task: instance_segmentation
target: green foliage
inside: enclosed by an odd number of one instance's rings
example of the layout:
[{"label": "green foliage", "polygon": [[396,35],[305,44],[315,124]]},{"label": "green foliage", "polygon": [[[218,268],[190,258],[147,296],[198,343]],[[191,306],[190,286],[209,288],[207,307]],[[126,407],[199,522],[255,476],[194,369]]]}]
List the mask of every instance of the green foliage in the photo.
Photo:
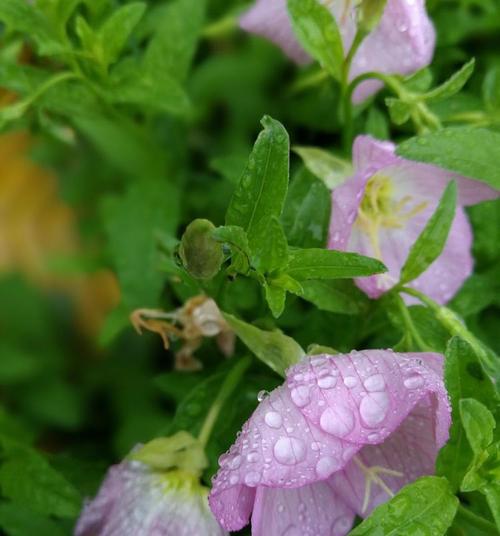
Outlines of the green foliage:
[{"label": "green foliage", "polygon": [[392,535],[403,533],[410,536],[422,534],[445,535],[452,522],[458,506],[458,499],[453,495],[446,479],[438,477],[423,477],[406,486],[392,499],[376,508],[372,515],[364,521],[350,533],[351,536],[378,535]]}]

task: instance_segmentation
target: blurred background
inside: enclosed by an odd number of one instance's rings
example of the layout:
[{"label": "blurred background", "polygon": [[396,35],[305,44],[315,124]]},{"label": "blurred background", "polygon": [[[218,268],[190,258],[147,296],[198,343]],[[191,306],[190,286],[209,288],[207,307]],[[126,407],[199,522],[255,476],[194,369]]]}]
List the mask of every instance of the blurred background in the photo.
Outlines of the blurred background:
[{"label": "blurred background", "polygon": [[[0,7],[0,107],[0,441],[4,458],[0,470],[0,525],[8,535],[68,534],[84,496],[93,495],[108,465],[120,459],[136,444],[177,429],[196,431],[228,365],[213,340],[206,340],[197,355],[204,369],[196,372],[174,371],[173,349],[166,352],[159,337],[149,333],[140,336],[130,327],[129,314],[138,307],[174,310],[199,291],[180,275],[173,253],[187,223],[199,216],[219,225],[265,113],[284,123],[294,145],[316,145],[341,154],[336,86],[328,80],[315,81],[316,65],[298,69],[270,44],[237,30],[236,18],[249,3],[226,0],[179,0],[149,1],[122,42],[106,47],[114,32],[105,25],[125,2],[110,0],[73,2],[70,13],[50,11],[51,1],[38,1],[43,19],[13,18]],[[495,0],[436,0],[427,2],[438,32],[438,52],[430,73],[435,82],[441,82],[474,55],[476,71],[466,90],[433,109],[447,125],[471,121],[498,129],[500,122],[500,3]],[[311,341],[344,350],[365,346],[388,346],[399,339],[398,329],[360,294],[358,307],[348,311],[320,311],[296,298],[277,324],[307,348]],[[498,351],[500,209],[498,202],[489,202],[469,210],[475,233],[476,272],[452,304],[489,346]],[[257,402],[257,391],[273,388],[280,380],[255,363],[231,408],[226,408],[209,448],[211,465],[205,480],[214,472],[217,457],[228,445]],[[255,284],[249,280],[229,281],[221,308],[264,326],[274,324]],[[411,126],[392,126],[381,93],[373,107],[357,109],[355,130],[393,141],[411,134]],[[298,156],[292,157],[292,177],[307,174],[297,185],[296,197],[305,196],[309,188],[326,188],[302,167]],[[421,307],[411,312],[425,334],[444,345],[447,337]],[[311,236],[309,246],[322,245]]]}]

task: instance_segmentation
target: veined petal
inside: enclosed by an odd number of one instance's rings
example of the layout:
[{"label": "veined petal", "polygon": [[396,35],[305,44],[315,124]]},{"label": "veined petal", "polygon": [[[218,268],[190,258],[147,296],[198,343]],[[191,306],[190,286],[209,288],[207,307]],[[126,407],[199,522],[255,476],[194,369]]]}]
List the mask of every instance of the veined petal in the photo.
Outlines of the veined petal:
[{"label": "veined petal", "polygon": [[[360,46],[353,59],[350,75],[351,79],[368,71],[375,71],[387,74],[410,74],[428,65],[431,61],[435,46],[435,30],[426,12],[425,5],[425,0],[388,0],[383,15],[377,28],[367,36]],[[361,102],[379,89],[382,85],[377,81],[368,81],[359,85],[354,92],[353,101],[357,103]]]},{"label": "veined petal", "polygon": [[75,536],[163,536],[191,536],[195,535],[220,536],[227,534],[218,524],[209,510],[207,499],[208,490],[200,485],[197,479],[191,475],[179,472],[163,473],[155,473],[147,465],[137,461],[125,461],[118,465],[111,467],[97,496],[85,506],[75,528]]},{"label": "veined petal", "polygon": [[322,481],[299,488],[289,489],[261,487],[257,489],[255,503],[252,518],[252,536],[317,536],[321,535],[336,536],[345,536],[352,526],[355,513],[333,490],[328,481]]}]

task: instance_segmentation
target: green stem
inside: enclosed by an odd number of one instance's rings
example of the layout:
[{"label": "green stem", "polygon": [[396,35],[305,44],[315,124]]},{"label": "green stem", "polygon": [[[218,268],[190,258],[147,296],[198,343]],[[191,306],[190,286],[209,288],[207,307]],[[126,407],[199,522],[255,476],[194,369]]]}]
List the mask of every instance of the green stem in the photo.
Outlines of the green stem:
[{"label": "green stem", "polygon": [[461,519],[465,521],[469,524],[481,530],[485,531],[485,534],[498,535],[499,533],[497,528],[494,524],[472,512],[460,504],[457,511],[457,518]]},{"label": "green stem", "polygon": [[51,78],[42,84],[33,94],[23,101],[26,106],[30,105],[47,91],[56,85],[67,80],[73,79],[80,78],[80,75],[74,72],[63,72]]},{"label": "green stem", "polygon": [[239,383],[243,375],[251,363],[251,359],[247,356],[239,360],[227,375],[224,380],[218,394],[212,404],[207,414],[198,437],[199,442],[204,448],[207,444],[220,412],[222,408]]},{"label": "green stem", "polygon": [[402,318],[407,329],[413,341],[418,346],[420,350],[425,351],[433,351],[435,350],[425,343],[415,325],[412,318],[410,313],[403,300],[398,294],[395,294],[395,300],[397,304],[401,314]]}]

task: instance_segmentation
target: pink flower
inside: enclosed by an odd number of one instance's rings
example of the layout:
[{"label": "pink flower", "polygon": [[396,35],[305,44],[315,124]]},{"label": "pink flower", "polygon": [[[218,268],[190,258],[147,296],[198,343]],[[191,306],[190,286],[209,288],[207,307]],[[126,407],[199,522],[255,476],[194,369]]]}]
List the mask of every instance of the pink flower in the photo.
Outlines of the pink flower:
[{"label": "pink flower", "polygon": [[442,355],[430,353],[397,354],[392,351],[370,350],[344,355],[307,357],[287,371],[287,380],[262,401],[227,454],[221,457],[219,471],[215,477],[208,503],[219,521],[227,530],[240,530],[251,519],[253,536],[312,535],[345,535],[349,530],[355,515],[366,516],[378,505],[387,500],[404,485],[423,475],[433,473],[437,452],[447,440],[451,418],[449,404],[442,377]]},{"label": "pink flower", "polygon": [[139,461],[124,461],[118,465],[111,467],[97,496],[85,506],[75,528],[75,536],[223,536],[227,534],[218,524],[208,508],[207,497],[208,490],[200,485],[197,477],[182,471],[158,472],[153,470],[146,464]]},{"label": "pink flower", "polygon": [[[435,43],[435,32],[425,10],[425,0],[388,0],[385,10],[379,24],[364,40],[353,58],[350,74],[350,79],[368,71],[376,71],[387,74],[410,74],[426,66],[431,62]],[[300,63],[308,61],[309,57],[295,38],[289,19],[286,0],[257,0],[254,6],[242,17],[240,24],[243,29],[266,37],[281,47],[291,58]],[[324,0],[322,3],[330,6],[342,36],[345,54],[349,50],[356,32],[356,3],[351,0],[336,0],[328,2]],[[359,103],[382,87],[378,81],[371,80],[358,85],[352,100]]]},{"label": "pink flower", "polygon": [[357,279],[355,284],[371,298],[377,298],[398,282],[401,269],[412,246],[436,208],[442,194],[449,181],[456,180],[458,188],[458,204],[455,217],[443,252],[422,275],[410,284],[441,304],[449,301],[472,272],[473,262],[471,253],[472,233],[463,206],[498,197],[499,193],[486,185],[460,176],[433,165],[414,162],[395,156],[395,144],[375,140],[367,136],[358,136],[353,147],[354,175],[332,192],[332,213],[329,235],[328,249],[355,251],[381,260],[388,267],[388,273]]}]

